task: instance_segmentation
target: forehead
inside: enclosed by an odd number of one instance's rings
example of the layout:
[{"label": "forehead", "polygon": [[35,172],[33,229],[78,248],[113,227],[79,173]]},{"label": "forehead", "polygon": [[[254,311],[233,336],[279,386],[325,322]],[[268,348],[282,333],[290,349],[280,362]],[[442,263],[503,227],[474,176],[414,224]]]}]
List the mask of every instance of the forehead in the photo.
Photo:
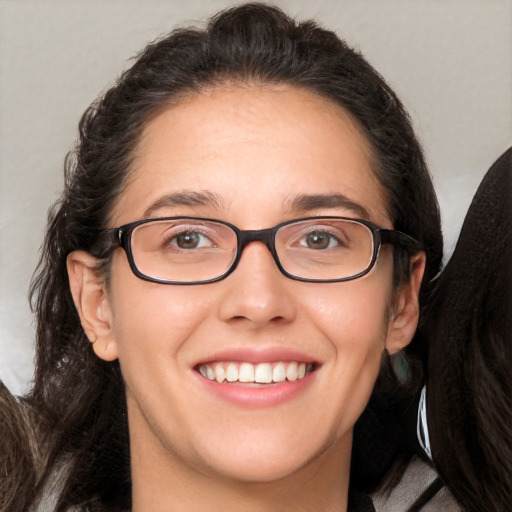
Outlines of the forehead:
[{"label": "forehead", "polygon": [[[186,97],[155,116],[146,125],[136,149],[130,178],[114,213],[115,223],[129,222],[142,217],[145,211],[166,195],[209,194],[217,199],[208,206],[219,209],[223,214],[251,212],[255,216],[265,210],[276,215],[291,215],[290,206],[299,204],[297,197],[331,195],[341,195],[366,210],[370,219],[381,224],[389,224],[382,190],[372,170],[371,150],[361,129],[345,111],[331,101],[305,90],[289,87],[238,86],[220,87]],[[237,222],[232,217],[225,220]]]}]

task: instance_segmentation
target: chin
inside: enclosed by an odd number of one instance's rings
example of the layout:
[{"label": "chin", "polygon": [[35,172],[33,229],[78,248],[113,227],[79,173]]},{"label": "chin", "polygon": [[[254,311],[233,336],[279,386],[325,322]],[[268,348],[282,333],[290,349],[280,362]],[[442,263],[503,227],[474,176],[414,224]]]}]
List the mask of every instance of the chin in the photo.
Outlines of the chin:
[{"label": "chin", "polygon": [[238,460],[234,461],[223,461],[223,464],[213,469],[217,474],[221,474],[231,480],[237,481],[241,483],[250,483],[259,484],[271,483],[285,479],[295,474],[310,464],[312,458],[292,459],[287,459],[277,456],[270,461],[268,457],[242,461]]},{"label": "chin", "polygon": [[336,442],[336,437],[328,438],[318,432],[318,436],[304,435],[290,436],[289,430],[283,437],[267,435],[265,439],[248,440],[230,443],[228,449],[222,450],[221,456],[211,453],[210,467],[214,473],[220,474],[229,479],[245,483],[270,483],[285,479],[300,472],[314,471],[317,466],[324,464],[332,453],[338,459],[343,458],[343,454],[346,450],[346,457],[350,458],[350,450],[351,436],[349,436],[348,450],[335,448],[346,443]]}]

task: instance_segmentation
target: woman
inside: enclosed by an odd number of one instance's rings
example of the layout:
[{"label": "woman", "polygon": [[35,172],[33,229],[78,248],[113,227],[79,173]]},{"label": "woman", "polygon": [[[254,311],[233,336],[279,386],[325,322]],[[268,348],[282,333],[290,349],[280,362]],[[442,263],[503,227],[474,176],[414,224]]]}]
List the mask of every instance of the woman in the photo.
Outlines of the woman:
[{"label": "woman", "polygon": [[[400,396],[391,402],[387,362],[411,342],[418,322],[423,286],[439,271],[442,243],[437,202],[422,153],[400,101],[366,61],[332,34],[309,22],[297,24],[275,8],[250,3],[216,15],[205,30],[179,30],[147,47],[120,80],[82,116],[78,146],[66,161],[66,188],[51,214],[40,266],[32,290],[38,325],[36,382],[18,424],[31,423],[36,429],[35,449],[17,475],[14,490],[6,496],[11,510],[24,510],[50,495],[56,510],[103,510],[372,510],[371,502],[359,492],[373,488],[395,459],[410,454],[398,425],[420,382],[415,373]],[[13,466],[21,441],[8,447]],[[377,452],[369,441],[388,444]]]}]

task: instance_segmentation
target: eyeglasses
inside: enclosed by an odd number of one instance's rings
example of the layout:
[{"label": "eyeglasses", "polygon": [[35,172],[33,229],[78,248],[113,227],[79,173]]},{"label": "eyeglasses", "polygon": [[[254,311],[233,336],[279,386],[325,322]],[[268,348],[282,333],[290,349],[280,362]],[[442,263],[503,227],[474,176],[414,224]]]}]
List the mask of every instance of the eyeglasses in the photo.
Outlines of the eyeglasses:
[{"label": "eyeglasses", "polygon": [[139,278],[156,283],[189,285],[214,282],[224,278],[234,271],[240,260],[243,249],[251,242],[260,242],[266,245],[280,271],[291,279],[310,282],[337,282],[353,280],[369,273],[375,264],[382,244],[391,243],[413,253],[421,249],[415,239],[399,231],[381,228],[370,222],[358,219],[325,216],[296,219],[284,222],[272,228],[257,230],[242,230],[227,222],[205,218],[191,217],[175,217],[144,219],[105,231],[100,238],[103,248],[90,251],[101,259],[108,256],[113,249],[121,246],[126,253],[132,271]]}]

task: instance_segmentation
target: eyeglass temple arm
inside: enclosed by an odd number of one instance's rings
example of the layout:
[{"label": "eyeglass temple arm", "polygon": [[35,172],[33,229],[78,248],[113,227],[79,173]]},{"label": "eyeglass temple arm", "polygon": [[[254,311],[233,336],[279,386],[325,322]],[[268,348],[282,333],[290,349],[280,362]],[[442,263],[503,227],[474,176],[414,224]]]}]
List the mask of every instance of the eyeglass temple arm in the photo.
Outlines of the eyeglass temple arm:
[{"label": "eyeglass temple arm", "polygon": [[89,249],[88,252],[97,258],[102,259],[108,257],[115,248],[121,246],[122,230],[119,228],[104,230],[100,234],[92,244]]},{"label": "eyeglass temple arm", "polygon": [[422,250],[422,246],[417,240],[410,236],[402,232],[394,230],[386,229],[379,229],[382,244],[391,243],[404,249],[411,254],[413,254]]}]

